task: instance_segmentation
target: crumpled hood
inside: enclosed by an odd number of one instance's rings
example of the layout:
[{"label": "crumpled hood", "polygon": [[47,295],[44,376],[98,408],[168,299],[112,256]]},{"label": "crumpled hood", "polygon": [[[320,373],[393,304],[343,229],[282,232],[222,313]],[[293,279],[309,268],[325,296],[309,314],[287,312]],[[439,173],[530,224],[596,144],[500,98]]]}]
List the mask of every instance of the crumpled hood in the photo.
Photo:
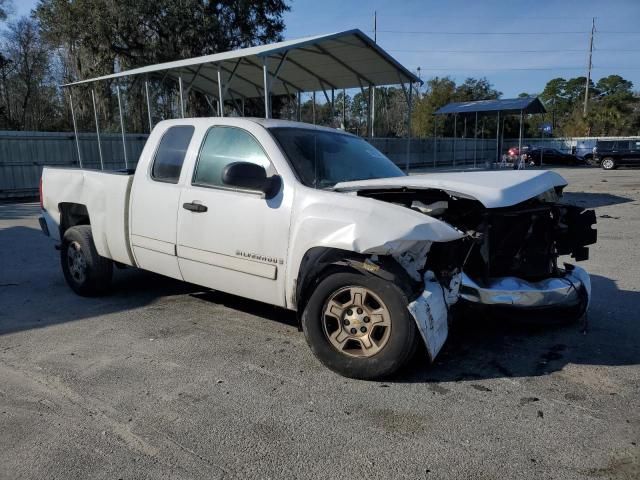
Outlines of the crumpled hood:
[{"label": "crumpled hood", "polygon": [[347,192],[369,190],[411,188],[416,189],[439,189],[456,196],[476,199],[487,208],[496,208],[512,206],[537,196],[553,188],[566,186],[567,183],[563,177],[553,171],[537,170],[498,170],[494,171],[438,173],[346,182],[335,184],[334,191]]}]

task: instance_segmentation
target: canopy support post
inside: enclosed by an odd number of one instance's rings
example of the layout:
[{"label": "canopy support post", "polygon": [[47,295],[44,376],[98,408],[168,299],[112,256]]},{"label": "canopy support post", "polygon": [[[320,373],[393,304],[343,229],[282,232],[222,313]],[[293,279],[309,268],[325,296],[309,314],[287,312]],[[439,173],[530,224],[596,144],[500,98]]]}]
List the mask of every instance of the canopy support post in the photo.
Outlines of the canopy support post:
[{"label": "canopy support post", "polygon": [[371,98],[371,137],[373,138],[375,135],[375,95],[376,91],[375,86],[372,85],[374,84],[370,84]]},{"label": "canopy support post", "polygon": [[331,110],[332,122],[330,123],[334,124],[335,120],[335,90],[333,87],[331,90]]},{"label": "canopy support post", "polygon": [[184,118],[185,114],[184,104],[183,93],[183,87],[182,76],[178,76],[179,92],[179,98],[180,106],[181,118]]},{"label": "canopy support post", "polygon": [[312,93],[312,115],[313,123],[315,126],[316,122],[316,92],[315,89]]},{"label": "canopy support post", "polygon": [[463,165],[466,166],[467,162],[467,116],[465,115],[464,117],[464,121],[463,140],[464,156],[463,154]]},{"label": "canopy support post", "polygon": [[263,72],[264,94],[265,119],[271,118],[270,105],[270,95],[268,77],[268,57],[263,57]]},{"label": "canopy support post", "polygon": [[544,137],[544,122],[545,116],[543,112],[542,114],[542,118],[543,124],[541,130],[541,134],[540,153],[540,165],[542,168],[543,164],[543,157]]},{"label": "canopy support post", "polygon": [[523,126],[523,111],[521,108],[520,113],[519,138],[518,160],[518,169],[524,168],[524,165],[522,159],[522,148]]},{"label": "canopy support post", "polygon": [[453,140],[453,144],[452,148],[453,156],[452,161],[453,159],[453,166],[455,169],[456,165],[456,146],[457,136],[456,138],[457,132],[457,113],[455,113],[454,116],[454,125]]},{"label": "canopy support post", "polygon": [[409,82],[408,105],[407,130],[407,139],[406,162],[406,173],[409,174],[410,161],[411,153],[411,142],[412,130],[411,132],[412,124],[412,96],[413,86],[412,82]]},{"label": "canopy support post", "polygon": [[95,94],[94,89],[91,89],[92,103],[93,107],[94,115],[96,130],[97,143],[101,170],[104,170],[103,152],[101,146],[101,141],[98,116],[97,112]]},{"label": "canopy support post", "polygon": [[120,90],[120,85],[116,83],[116,89],[118,105],[121,130],[121,135],[122,141],[125,167],[128,171],[128,161],[126,148],[125,133],[124,120],[122,112],[122,106]]},{"label": "canopy support post", "polygon": [[368,99],[367,105],[368,109],[367,114],[367,136],[371,138],[373,137],[372,113],[372,86],[373,85],[369,84],[369,88],[367,94],[367,101]]},{"label": "canopy support post", "polygon": [[71,107],[72,120],[74,131],[74,135],[78,157],[78,161],[80,168],[83,168],[83,162],[82,164],[81,154],[78,136],[77,126],[71,89],[69,91],[70,109]]},{"label": "canopy support post", "polygon": [[496,164],[500,164],[500,150],[499,146],[500,132],[500,112],[498,109],[497,117],[496,138]]},{"label": "canopy support post", "polygon": [[301,114],[301,97],[302,93],[303,92],[299,91],[297,93],[297,121],[300,122],[302,117]]},{"label": "canopy support post", "polygon": [[343,97],[342,120],[343,128],[346,132],[347,131],[346,118],[346,106],[347,100],[346,93],[346,89],[343,89]]},{"label": "canopy support post", "polygon": [[153,128],[151,109],[150,102],[149,89],[148,80],[145,80],[145,95],[146,99],[147,109],[149,128],[149,129],[150,134]]},{"label": "canopy support post", "polygon": [[437,160],[436,162],[437,154],[437,120],[438,116],[434,115],[434,130],[433,151],[433,168],[435,169],[437,165]]},{"label": "canopy support post", "polygon": [[474,169],[477,168],[477,129],[478,117],[478,113],[476,110],[475,114],[474,133]]},{"label": "canopy support post", "polygon": [[218,91],[219,101],[219,115],[220,117],[224,117],[224,102],[223,98],[224,98],[222,83],[222,77],[220,68],[218,65],[217,74]]}]

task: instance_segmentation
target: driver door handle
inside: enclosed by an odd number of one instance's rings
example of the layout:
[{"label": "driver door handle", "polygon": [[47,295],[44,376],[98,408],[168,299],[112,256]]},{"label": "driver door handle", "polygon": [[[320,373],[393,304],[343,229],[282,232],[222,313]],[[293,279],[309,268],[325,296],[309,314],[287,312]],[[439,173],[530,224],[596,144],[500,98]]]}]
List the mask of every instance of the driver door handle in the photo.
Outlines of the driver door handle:
[{"label": "driver door handle", "polygon": [[198,203],[193,202],[183,203],[183,208],[192,212],[197,213],[202,213],[207,211],[209,209],[205,205]]}]

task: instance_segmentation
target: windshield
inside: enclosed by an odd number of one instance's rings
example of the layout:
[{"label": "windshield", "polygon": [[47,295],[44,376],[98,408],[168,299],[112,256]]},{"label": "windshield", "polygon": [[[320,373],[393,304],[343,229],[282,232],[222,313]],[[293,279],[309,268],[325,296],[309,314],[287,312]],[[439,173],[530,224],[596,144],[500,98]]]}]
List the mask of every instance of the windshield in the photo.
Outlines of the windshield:
[{"label": "windshield", "polygon": [[329,188],[340,182],[404,176],[403,172],[390,160],[374,147],[361,138],[337,132],[331,132],[300,128],[279,127],[270,129],[283,150],[289,161],[303,183],[307,186],[315,188]]}]

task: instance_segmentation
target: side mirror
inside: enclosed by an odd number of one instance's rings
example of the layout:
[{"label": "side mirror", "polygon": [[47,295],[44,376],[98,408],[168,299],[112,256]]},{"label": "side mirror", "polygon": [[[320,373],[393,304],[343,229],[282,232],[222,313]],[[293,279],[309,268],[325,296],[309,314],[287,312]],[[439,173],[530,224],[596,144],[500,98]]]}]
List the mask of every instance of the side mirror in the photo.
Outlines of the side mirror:
[{"label": "side mirror", "polygon": [[227,185],[243,189],[259,191],[264,193],[267,199],[273,198],[278,192],[281,186],[281,178],[277,175],[267,178],[266,171],[262,166],[248,162],[234,162],[227,165],[223,170],[222,179],[223,183]]}]

